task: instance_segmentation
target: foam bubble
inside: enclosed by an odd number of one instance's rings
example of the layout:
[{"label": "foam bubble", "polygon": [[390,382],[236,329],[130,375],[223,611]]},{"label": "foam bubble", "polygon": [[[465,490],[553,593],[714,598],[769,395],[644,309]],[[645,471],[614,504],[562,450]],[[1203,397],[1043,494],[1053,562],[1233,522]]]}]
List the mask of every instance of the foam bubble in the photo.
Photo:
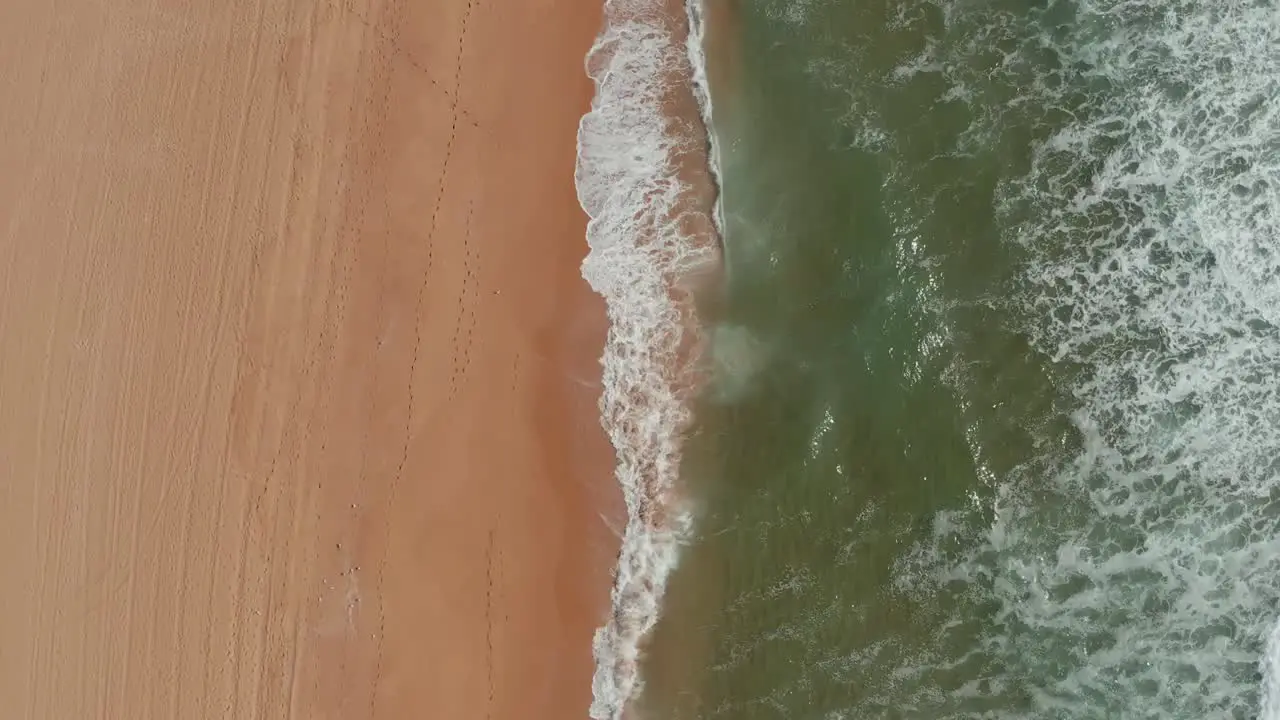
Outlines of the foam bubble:
[{"label": "foam bubble", "polygon": [[1265,654],[1260,664],[1260,673],[1263,677],[1262,700],[1259,720],[1280,720],[1280,619],[1274,625],[1268,640]]},{"label": "foam bubble", "polygon": [[612,591],[612,618],[596,633],[592,719],[619,719],[642,686],[638,672],[642,643],[659,618],[662,595],[694,517],[677,486],[681,433],[688,421],[690,347],[698,345],[691,304],[680,282],[716,259],[716,243],[690,235],[692,227],[710,228],[705,209],[694,204],[685,166],[690,155],[706,154],[707,135],[703,125],[667,113],[673,86],[695,91],[705,117],[709,113],[701,55],[700,17],[695,6],[688,9],[693,30],[686,38],[665,4],[654,0],[607,0],[603,30],[586,58],[586,67],[597,88],[590,112],[582,119],[578,137],[577,185],[580,202],[589,216],[588,233],[590,252],[583,265],[583,276],[606,299],[611,326],[603,360],[602,421],[617,452],[616,474],[629,513]]},{"label": "foam bubble", "polygon": [[[990,672],[1021,687],[1041,717],[1077,716],[1084,709],[1115,717],[1252,717],[1260,705],[1275,708],[1275,610],[1280,600],[1280,294],[1280,16],[1276,3],[1208,0],[1080,0],[1048,3],[1039,21],[1056,11],[1065,21],[1042,28],[999,68],[1024,95],[1013,100],[1075,118],[1037,147],[1029,174],[1003,188],[1005,221],[1028,259],[1021,303],[1032,343],[1070,376],[1081,449],[1008,477],[981,547],[957,565],[933,555],[935,580],[962,583],[972,601],[992,610],[975,651]],[[1055,81],[1011,77],[1033,65],[1016,57],[1029,50],[1053,53]]]},{"label": "foam bubble", "polygon": [[[1053,360],[1076,407],[1077,444],[1046,443],[1043,456],[999,480],[989,507],[946,511],[934,519],[935,534],[898,565],[899,591],[952,596],[968,617],[943,627],[931,652],[909,659],[892,689],[872,699],[887,706],[928,707],[934,717],[977,717],[968,692],[936,692],[962,676],[1024,717],[1280,717],[1280,429],[1280,129],[1280,9],[1274,0],[1056,0],[1004,11],[999,0],[922,0],[941,9],[948,32],[889,74],[886,81],[901,82],[921,73],[941,73],[974,119],[960,141],[964,151],[980,152],[999,143],[1008,121],[1057,130],[1037,145],[1028,173],[1002,187],[1002,222],[1026,263],[1020,294],[1009,302],[1038,351]],[[859,126],[868,135],[881,130],[874,115]],[[980,59],[994,47],[1002,49],[996,64]]]}]

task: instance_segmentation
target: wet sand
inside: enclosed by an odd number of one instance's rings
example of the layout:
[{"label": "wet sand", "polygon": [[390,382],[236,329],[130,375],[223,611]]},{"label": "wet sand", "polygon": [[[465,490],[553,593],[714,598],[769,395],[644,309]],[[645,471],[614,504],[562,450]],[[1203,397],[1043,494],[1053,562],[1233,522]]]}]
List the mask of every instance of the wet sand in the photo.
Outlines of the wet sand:
[{"label": "wet sand", "polygon": [[576,124],[591,94],[580,62],[598,26],[598,2],[555,0],[532,4],[435,0],[240,0],[199,4],[13,0],[0,9],[0,307],[0,601],[0,694],[13,718],[517,718],[584,717],[590,700],[591,634],[607,612],[609,573],[618,545],[601,516],[617,513],[611,455],[596,413],[604,308],[578,275],[585,227],[572,187]]}]

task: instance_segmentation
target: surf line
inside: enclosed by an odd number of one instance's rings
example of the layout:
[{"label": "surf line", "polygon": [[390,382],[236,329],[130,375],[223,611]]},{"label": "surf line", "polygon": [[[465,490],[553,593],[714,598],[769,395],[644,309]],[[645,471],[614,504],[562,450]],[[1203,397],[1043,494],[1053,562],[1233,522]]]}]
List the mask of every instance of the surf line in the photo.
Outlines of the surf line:
[{"label": "surf line", "polygon": [[605,300],[610,326],[602,361],[601,421],[616,451],[615,477],[623,493],[627,514],[611,592],[611,613],[594,638],[595,671],[590,716],[598,720],[620,720],[643,688],[639,667],[645,641],[658,621],[667,581],[693,528],[696,513],[678,483],[682,440],[690,422],[689,403],[700,386],[704,342],[696,312],[696,295],[719,274],[721,251],[717,204],[719,184],[704,52],[704,9],[698,0],[605,0],[602,30],[585,58],[586,71],[596,87],[592,105],[579,124],[576,183],[579,200],[588,217],[587,238],[590,249],[581,269],[584,277]]}]

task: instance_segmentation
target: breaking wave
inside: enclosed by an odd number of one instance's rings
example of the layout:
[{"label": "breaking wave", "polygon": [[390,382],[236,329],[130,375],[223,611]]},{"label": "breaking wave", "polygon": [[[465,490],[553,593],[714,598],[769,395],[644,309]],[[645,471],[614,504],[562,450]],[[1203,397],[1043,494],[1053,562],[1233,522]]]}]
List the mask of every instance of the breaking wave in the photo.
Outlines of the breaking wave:
[{"label": "breaking wave", "polygon": [[590,218],[587,231],[590,251],[583,265],[583,275],[606,301],[611,326],[603,358],[602,422],[617,452],[616,478],[622,489],[628,515],[612,593],[612,615],[595,637],[596,667],[591,718],[619,719],[642,687],[638,669],[644,640],[659,618],[665,586],[694,517],[678,486],[681,438],[689,420],[688,403],[701,344],[689,282],[719,260],[712,208],[707,206],[705,188],[709,186],[709,110],[701,50],[701,23],[697,6],[651,0],[607,0],[603,30],[586,58],[587,71],[597,87],[591,110],[580,122],[576,180],[580,202]]}]

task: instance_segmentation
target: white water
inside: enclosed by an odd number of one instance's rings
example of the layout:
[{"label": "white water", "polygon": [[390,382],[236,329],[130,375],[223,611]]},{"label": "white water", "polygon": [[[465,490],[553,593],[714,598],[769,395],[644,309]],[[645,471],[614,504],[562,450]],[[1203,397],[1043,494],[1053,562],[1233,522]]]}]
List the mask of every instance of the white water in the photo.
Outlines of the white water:
[{"label": "white water", "polygon": [[607,0],[604,29],[586,58],[587,71],[597,87],[592,107],[579,126],[576,183],[581,204],[589,216],[588,239],[591,250],[583,265],[583,275],[606,300],[611,327],[603,359],[602,421],[617,452],[616,478],[622,489],[628,515],[613,588],[611,620],[596,632],[594,647],[596,661],[591,718],[619,719],[643,686],[638,671],[643,642],[659,618],[665,586],[693,520],[692,509],[682,501],[678,486],[681,434],[688,422],[689,348],[698,343],[689,301],[679,290],[680,280],[716,261],[716,243],[688,235],[687,214],[708,212],[690,205],[689,188],[679,175],[681,155],[705,153],[707,135],[704,124],[673,118],[662,111],[673,83],[695,91],[705,119],[709,116],[701,49],[700,19],[694,7],[689,9],[693,29],[686,42],[674,32],[678,27],[655,0]]},{"label": "white water", "polygon": [[1262,663],[1263,683],[1261,709],[1259,715],[1259,720],[1280,720],[1280,621],[1278,621],[1272,630],[1266,646],[1266,651]]},{"label": "white water", "polygon": [[[1275,628],[1280,604],[1280,194],[1280,6],[1273,0],[1078,0],[1046,4],[1061,22],[1030,44],[1059,58],[1054,80],[1022,85],[1018,103],[1070,110],[1073,120],[1038,147],[1028,176],[1003,188],[1014,239],[1028,256],[1022,305],[1034,346],[1069,374],[1082,448],[1008,479],[982,549],[942,571],[944,581],[965,583],[970,599],[995,609],[974,650],[999,677],[1015,669],[1040,717],[1212,718],[1280,717],[1280,651]],[[1002,66],[1014,74],[1020,61],[1010,56]],[[937,547],[924,553],[948,566]]]}]

